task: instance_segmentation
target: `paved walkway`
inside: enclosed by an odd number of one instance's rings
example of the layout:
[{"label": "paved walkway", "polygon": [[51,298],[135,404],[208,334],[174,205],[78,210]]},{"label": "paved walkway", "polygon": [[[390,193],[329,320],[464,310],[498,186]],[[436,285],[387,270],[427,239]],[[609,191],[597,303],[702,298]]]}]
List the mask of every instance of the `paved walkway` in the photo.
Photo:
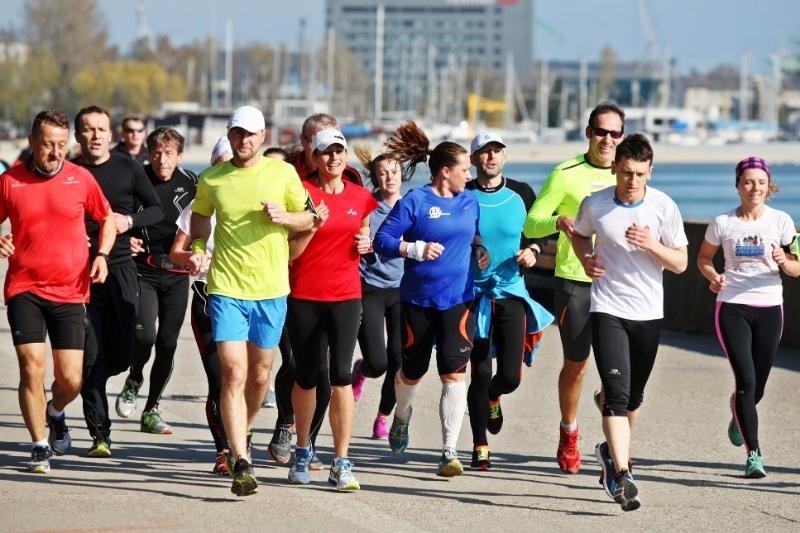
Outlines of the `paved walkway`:
[{"label": "paved walkway", "polygon": [[[744,451],[727,443],[726,429],[729,418],[727,400],[733,382],[729,369],[713,339],[666,333],[634,439],[635,472],[643,508],[626,514],[601,491],[593,449],[601,438],[600,417],[590,398],[599,381],[593,364],[587,376],[581,414],[584,466],[579,475],[563,475],[554,463],[558,423],[556,385],[561,356],[557,330],[549,329],[533,367],[526,370],[520,390],[503,401],[506,423],[500,435],[491,438],[493,471],[468,473],[447,481],[434,475],[440,440],[438,413],[439,385],[433,376],[426,377],[415,406],[409,451],[401,456],[391,455],[386,442],[369,439],[380,386],[375,380],[368,383],[363,399],[358,403],[351,455],[363,490],[354,494],[340,494],[330,489],[322,472],[310,487],[289,486],[286,481],[287,469],[268,461],[265,452],[276,410],[263,408],[256,427],[254,461],[261,484],[257,495],[239,499],[229,492],[230,479],[210,474],[214,451],[203,413],[206,382],[189,328],[182,329],[174,373],[161,406],[175,433],[166,437],[139,433],[137,420],[113,419],[113,458],[93,459],[85,457],[90,442],[77,402],[66,410],[74,441],[71,453],[53,460],[50,475],[32,475],[23,470],[30,446],[17,401],[18,371],[6,319],[0,319],[0,502],[0,531],[220,531],[238,528],[272,531],[541,531],[775,531],[800,529],[800,431],[800,351],[782,351],[760,408],[762,444],[768,476],[760,481],[743,479]],[[327,424],[318,442],[322,461],[331,461],[331,436]],[[467,416],[458,445],[466,461],[472,445]],[[123,376],[111,380],[109,391],[120,391]]]}]

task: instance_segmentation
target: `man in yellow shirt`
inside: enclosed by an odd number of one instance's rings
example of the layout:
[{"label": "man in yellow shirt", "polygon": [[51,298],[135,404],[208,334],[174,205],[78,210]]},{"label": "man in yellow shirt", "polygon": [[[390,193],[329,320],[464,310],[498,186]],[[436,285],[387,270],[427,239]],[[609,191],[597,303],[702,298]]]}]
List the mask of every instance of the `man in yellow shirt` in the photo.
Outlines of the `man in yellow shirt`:
[{"label": "man in yellow shirt", "polygon": [[583,380],[587,368],[591,342],[589,315],[591,279],[585,274],[581,263],[573,252],[571,242],[575,217],[584,198],[602,189],[615,185],[616,181],[611,172],[611,165],[624,132],[624,112],[617,106],[608,103],[599,105],[591,112],[585,134],[589,142],[588,151],[556,166],[546,180],[526,219],[523,230],[525,237],[540,238],[558,232],[555,275],[555,314],[557,319],[563,348],[564,360],[558,383],[561,420],[557,462],[564,473],[578,474],[581,463],[577,414]]},{"label": "man in yellow shirt", "polygon": [[210,168],[201,174],[191,218],[192,255],[190,261],[197,272],[206,260],[205,244],[211,233],[210,216],[216,214],[214,259],[209,269],[208,288],[213,338],[217,342],[222,368],[220,404],[222,418],[231,449],[232,493],[242,496],[256,492],[258,483],[252,468],[246,436],[255,419],[267,388],[272,362],[285,320],[287,296],[289,292],[288,264],[289,258],[288,236],[290,231],[303,231],[312,228],[314,214],[308,196],[292,166],[280,160],[262,157],[260,148],[265,139],[265,121],[262,113],[253,107],[243,106],[235,110],[229,119],[227,135],[233,150],[233,159]]}]

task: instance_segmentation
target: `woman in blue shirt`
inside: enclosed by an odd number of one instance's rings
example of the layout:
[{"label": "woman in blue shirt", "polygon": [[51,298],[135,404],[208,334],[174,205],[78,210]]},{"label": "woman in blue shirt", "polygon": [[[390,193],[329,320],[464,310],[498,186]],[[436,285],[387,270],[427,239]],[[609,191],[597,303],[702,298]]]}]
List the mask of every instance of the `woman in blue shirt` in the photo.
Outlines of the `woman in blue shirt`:
[{"label": "woman in blue shirt", "polygon": [[393,132],[386,143],[389,155],[402,162],[409,162],[411,175],[416,164],[428,161],[432,182],[407,193],[394,207],[376,234],[373,246],[375,251],[385,257],[406,257],[400,288],[402,327],[402,364],[395,381],[397,406],[389,435],[390,448],[396,453],[404,451],[408,444],[408,427],[412,411],[412,403],[420,380],[428,370],[434,344],[437,348],[437,365],[442,385],[440,404],[443,444],[437,475],[448,477],[460,475],[464,472],[456,451],[456,443],[466,407],[466,390],[465,373],[472,347],[474,328],[473,302],[475,290],[471,269],[473,256],[481,269],[487,267],[490,259],[480,242],[478,229],[479,207],[474,195],[464,190],[470,175],[470,160],[466,150],[456,143],[443,142],[430,151],[429,141],[422,130],[410,121]]}]

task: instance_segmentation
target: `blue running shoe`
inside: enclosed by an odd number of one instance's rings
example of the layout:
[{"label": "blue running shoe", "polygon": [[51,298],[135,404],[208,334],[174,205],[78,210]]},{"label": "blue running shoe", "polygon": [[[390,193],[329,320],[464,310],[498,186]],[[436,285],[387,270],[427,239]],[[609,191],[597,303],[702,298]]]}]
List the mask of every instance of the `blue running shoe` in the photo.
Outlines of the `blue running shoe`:
[{"label": "blue running shoe", "polygon": [[613,500],[616,487],[615,469],[610,454],[607,442],[603,442],[596,445],[595,454],[597,461],[601,468],[601,473],[599,482],[603,487],[607,495]]},{"label": "blue running shoe", "polygon": [[352,473],[352,463],[346,458],[339,458],[335,460],[330,469],[328,480],[329,484],[336,486],[337,490],[343,492],[349,492],[361,489],[358,481]]},{"label": "blue running shoe", "polygon": [[408,420],[403,421],[395,415],[390,429],[388,439],[391,450],[395,453],[402,453],[407,448],[409,441],[408,429],[411,416],[411,412],[410,410]]},{"label": "blue running shoe", "polygon": [[733,445],[738,447],[742,446],[744,442],[741,434],[737,425],[736,424],[734,419],[732,418],[729,424],[728,429],[728,436],[729,440]]},{"label": "blue running shoe", "polygon": [[[69,430],[66,424],[66,420],[64,411],[59,417],[52,417],[46,410],[46,422],[49,429],[48,441],[52,451],[56,455],[63,455],[67,453],[71,446],[71,438]],[[52,402],[52,400],[47,403],[48,409]]]},{"label": "blue running shoe", "polygon": [[759,450],[752,450],[747,457],[745,475],[746,478],[762,478],[766,476],[766,473],[763,464],[763,460]]},{"label": "blue running shoe", "polygon": [[288,475],[288,479],[290,483],[295,484],[307,485],[311,482],[310,463],[314,454],[311,447],[306,448],[296,447],[295,452],[295,459],[294,463],[290,469]]}]

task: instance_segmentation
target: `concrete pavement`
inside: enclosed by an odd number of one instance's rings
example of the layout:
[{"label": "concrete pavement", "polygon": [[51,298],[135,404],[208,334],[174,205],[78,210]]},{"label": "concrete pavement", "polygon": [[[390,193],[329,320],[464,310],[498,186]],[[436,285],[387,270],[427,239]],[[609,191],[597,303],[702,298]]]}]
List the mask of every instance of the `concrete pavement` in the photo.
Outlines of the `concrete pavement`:
[{"label": "concrete pavement", "polygon": [[[306,488],[287,485],[287,468],[268,461],[265,450],[275,420],[275,409],[262,409],[256,426],[254,460],[261,486],[257,495],[239,499],[229,492],[230,479],[210,474],[215,454],[203,411],[207,385],[190,329],[184,324],[172,378],[161,404],[165,419],[175,427],[174,435],[150,435],[138,432],[139,420],[112,417],[113,458],[92,459],[85,456],[90,444],[78,400],[66,409],[74,446],[67,456],[53,458],[51,474],[37,475],[24,472],[30,446],[17,401],[18,369],[5,317],[0,325],[0,531],[220,531],[241,528],[269,531],[613,531],[800,531],[800,431],[800,351],[782,350],[760,407],[761,439],[768,476],[760,481],[743,479],[745,452],[728,444],[726,432],[732,375],[714,339],[666,332],[633,441],[636,478],[643,507],[627,514],[606,497],[598,481],[599,469],[594,458],[594,445],[602,439],[599,415],[590,398],[599,381],[593,363],[587,375],[581,411],[583,470],[575,476],[561,474],[554,459],[558,436],[556,381],[562,355],[556,328],[550,327],[532,368],[526,368],[520,390],[503,400],[505,424],[501,433],[491,437],[493,469],[448,480],[434,476],[441,436],[438,415],[439,382],[433,375],[427,376],[415,403],[409,451],[399,457],[390,453],[387,442],[369,439],[379,393],[379,381],[370,379],[357,409],[351,456],[363,490],[353,494],[338,494],[326,484],[327,471],[315,473],[315,482]],[[320,458],[331,462],[331,433],[326,423],[318,443]],[[458,445],[466,465],[469,461],[471,435],[467,415]],[[119,375],[109,382],[111,405],[125,378]]]}]

